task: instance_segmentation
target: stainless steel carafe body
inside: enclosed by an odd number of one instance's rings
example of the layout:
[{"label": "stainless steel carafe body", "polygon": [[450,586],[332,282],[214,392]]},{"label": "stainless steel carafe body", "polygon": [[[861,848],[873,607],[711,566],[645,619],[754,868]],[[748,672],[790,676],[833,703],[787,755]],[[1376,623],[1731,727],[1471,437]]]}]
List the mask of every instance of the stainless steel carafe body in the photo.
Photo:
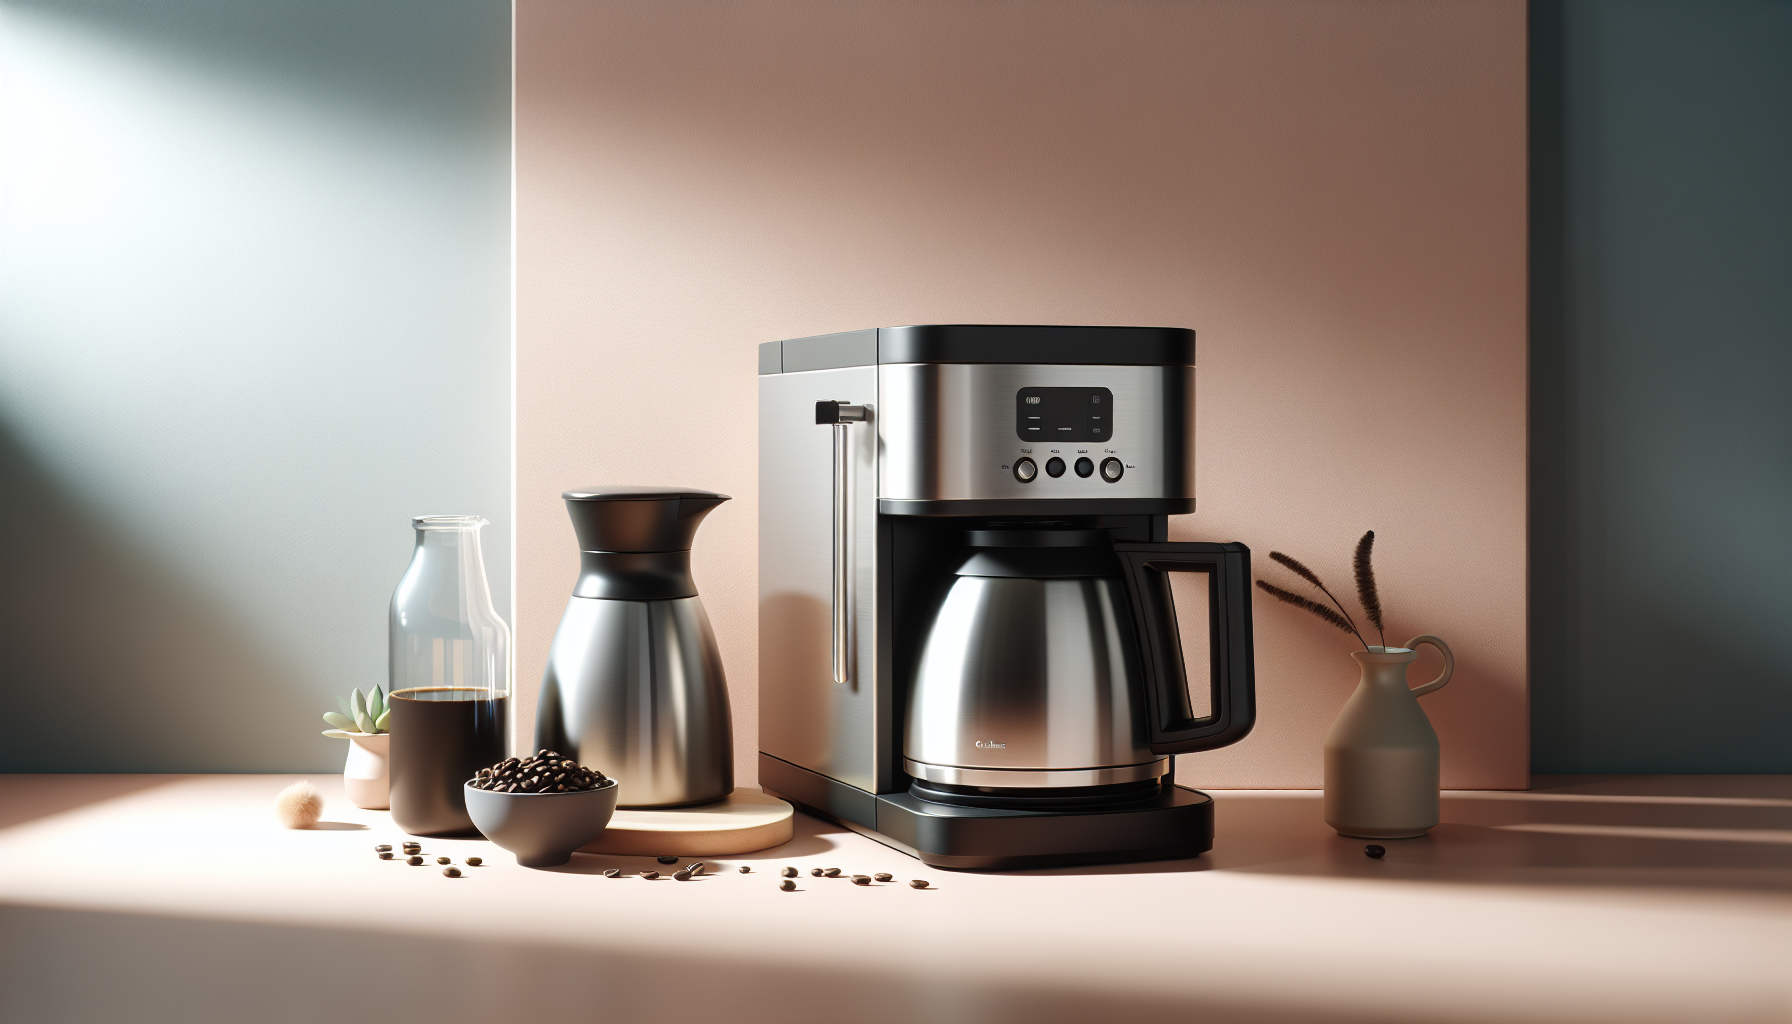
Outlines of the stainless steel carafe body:
[{"label": "stainless steel carafe body", "polygon": [[928,635],[911,697],[905,737],[905,771],[917,778],[950,785],[1010,788],[1055,788],[1095,786],[1159,778],[1167,769],[1167,759],[1150,751],[1143,687],[1123,582],[1119,577],[1022,578],[960,575],[951,587]]},{"label": "stainless steel carafe body", "polygon": [[581,542],[582,574],[556,632],[538,699],[535,746],[560,752],[619,780],[619,807],[668,807],[722,800],[733,791],[731,714],[723,670],[712,629],[688,573],[690,541],[705,513],[728,497],[708,492],[610,487],[567,491],[565,496]]}]

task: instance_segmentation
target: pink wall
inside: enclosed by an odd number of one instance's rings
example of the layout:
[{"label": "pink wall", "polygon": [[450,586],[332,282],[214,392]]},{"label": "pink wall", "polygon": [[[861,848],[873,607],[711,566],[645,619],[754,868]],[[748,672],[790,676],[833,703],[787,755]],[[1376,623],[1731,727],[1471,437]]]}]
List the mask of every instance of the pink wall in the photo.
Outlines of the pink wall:
[{"label": "pink wall", "polygon": [[[1446,786],[1519,788],[1527,783],[1525,572],[1525,7],[1521,0],[1105,2],[1026,0],[519,2],[517,12],[518,348],[518,673],[527,708],[578,562],[559,491],[586,482],[678,483],[719,489],[737,498],[709,517],[695,552],[695,573],[723,649],[735,707],[738,773],[751,783],[756,745],[755,343],[878,325],[952,322],[1180,325],[1198,330],[1198,513],[1172,521],[1173,538],[1245,541],[1261,577],[1288,581],[1266,554],[1284,549],[1347,589],[1351,544],[1372,526],[1393,642],[1433,631],[1456,647],[1457,679],[1425,703],[1442,737]],[[1183,759],[1182,781],[1216,787],[1316,787],[1323,733],[1355,684],[1350,639],[1287,607],[1261,600],[1256,609],[1260,724],[1240,745]]]}]

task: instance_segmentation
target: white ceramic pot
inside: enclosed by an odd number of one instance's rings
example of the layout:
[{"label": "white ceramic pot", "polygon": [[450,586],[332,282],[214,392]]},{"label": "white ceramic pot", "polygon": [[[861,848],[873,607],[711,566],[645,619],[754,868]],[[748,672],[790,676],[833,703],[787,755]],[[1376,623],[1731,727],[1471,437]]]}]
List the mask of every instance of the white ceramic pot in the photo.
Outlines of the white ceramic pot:
[{"label": "white ceramic pot", "polygon": [[[1412,638],[1405,648],[1372,647],[1351,653],[1361,668],[1360,684],[1328,731],[1324,746],[1325,779],[1324,820],[1343,836],[1380,839],[1420,837],[1439,822],[1439,741],[1416,697],[1444,687],[1454,672],[1454,656],[1443,640],[1428,634]],[[1405,674],[1420,644],[1432,644],[1445,656],[1444,670],[1437,680],[1409,689]]]},{"label": "white ceramic pot", "polygon": [[349,733],[343,734],[350,742],[344,769],[344,787],[349,798],[358,808],[383,810],[389,808],[389,733],[368,734]]}]

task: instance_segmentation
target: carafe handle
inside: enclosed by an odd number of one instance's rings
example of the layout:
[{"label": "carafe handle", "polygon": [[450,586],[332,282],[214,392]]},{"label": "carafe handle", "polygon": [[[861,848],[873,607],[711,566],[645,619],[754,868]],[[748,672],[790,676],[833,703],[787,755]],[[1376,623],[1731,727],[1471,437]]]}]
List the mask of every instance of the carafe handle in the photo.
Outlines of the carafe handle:
[{"label": "carafe handle", "polygon": [[[1124,566],[1144,674],[1151,750],[1160,754],[1185,753],[1225,746],[1244,737],[1254,725],[1254,663],[1248,547],[1238,543],[1121,543],[1113,545]],[[1210,715],[1195,718],[1188,696],[1188,682],[1168,577],[1170,572],[1199,572],[1207,574],[1210,660]]]},{"label": "carafe handle", "polygon": [[1452,677],[1454,669],[1454,659],[1452,650],[1438,637],[1427,634],[1415,637],[1407,642],[1406,648],[1416,651],[1419,644],[1429,644],[1437,648],[1444,658],[1444,667],[1441,675],[1432,681],[1409,690],[1416,697],[1441,689]]}]

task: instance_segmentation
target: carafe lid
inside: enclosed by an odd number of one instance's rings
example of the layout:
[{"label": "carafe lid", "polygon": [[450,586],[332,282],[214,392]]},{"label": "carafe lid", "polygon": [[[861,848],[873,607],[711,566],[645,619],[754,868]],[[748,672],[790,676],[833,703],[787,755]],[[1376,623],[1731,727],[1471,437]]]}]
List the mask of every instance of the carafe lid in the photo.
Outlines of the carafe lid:
[{"label": "carafe lid", "polygon": [[629,485],[596,485],[562,492],[582,551],[645,553],[690,550],[697,528],[710,510],[731,497],[702,489]]}]

